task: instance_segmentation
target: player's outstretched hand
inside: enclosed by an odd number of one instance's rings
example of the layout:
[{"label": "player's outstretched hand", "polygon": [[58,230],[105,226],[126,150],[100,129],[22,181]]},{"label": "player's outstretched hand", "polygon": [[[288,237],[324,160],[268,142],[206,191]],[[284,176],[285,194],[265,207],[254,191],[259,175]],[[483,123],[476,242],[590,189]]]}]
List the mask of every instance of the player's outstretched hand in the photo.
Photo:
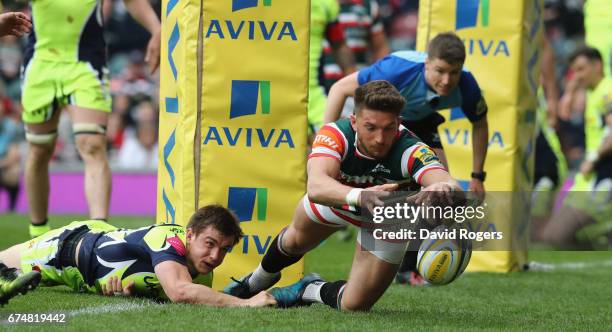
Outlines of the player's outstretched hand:
[{"label": "player's outstretched hand", "polygon": [[276,301],[274,297],[269,293],[265,291],[261,291],[256,295],[246,300],[246,303],[248,307],[259,307],[274,306],[276,305]]},{"label": "player's outstretched hand", "polygon": [[384,205],[382,199],[390,195],[390,192],[394,191],[398,189],[398,183],[389,183],[370,187],[365,189],[361,194],[360,200],[361,206],[366,208],[370,211],[373,212],[374,207]]},{"label": "player's outstretched hand", "polygon": [[0,37],[3,37],[7,35],[13,35],[19,37],[30,32],[32,25],[28,18],[24,13],[18,12],[8,12],[0,14]]},{"label": "player's outstretched hand", "polygon": [[451,204],[453,203],[453,194],[457,189],[454,183],[448,182],[438,182],[428,186],[424,188],[417,194],[409,197],[408,199],[411,203],[428,205]]},{"label": "player's outstretched hand", "polygon": [[161,35],[161,34],[161,29],[153,33],[149,41],[145,57],[145,61],[148,65],[151,75],[155,72],[159,66],[160,60]]},{"label": "player's outstretched hand", "polygon": [[131,296],[133,292],[134,285],[136,284],[132,280],[126,287],[122,287],[122,282],[120,278],[116,276],[111,276],[106,284],[102,284],[101,287],[103,294],[107,296]]}]

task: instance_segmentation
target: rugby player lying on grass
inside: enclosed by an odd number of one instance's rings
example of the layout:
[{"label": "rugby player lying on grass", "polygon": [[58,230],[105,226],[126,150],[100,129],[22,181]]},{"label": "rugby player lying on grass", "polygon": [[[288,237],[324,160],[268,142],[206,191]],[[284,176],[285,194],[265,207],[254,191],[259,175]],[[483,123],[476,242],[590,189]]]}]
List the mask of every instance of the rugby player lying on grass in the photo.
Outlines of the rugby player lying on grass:
[{"label": "rugby player lying on grass", "polygon": [[65,285],[76,291],[112,295],[133,295],[184,303],[203,304],[222,307],[241,306],[258,307],[275,305],[274,297],[263,291],[248,299],[242,299],[211,290],[212,270],[221,264],[226,254],[242,237],[242,231],[234,214],[220,205],[209,205],[198,210],[190,219],[186,227],[173,224],[154,225],[136,229],[119,229],[105,222],[93,220],[76,222],[0,252],[0,303],[4,304],[12,297],[36,287],[40,283],[46,286]]},{"label": "rugby player lying on grass", "polygon": [[299,261],[305,253],[313,249],[337,230],[346,225],[361,226],[352,267],[348,281],[325,282],[316,275],[309,275],[294,285],[273,290],[278,305],[285,307],[317,302],[342,310],[369,310],[384,293],[392,281],[406,250],[407,243],[385,241],[376,239],[368,228],[372,222],[357,212],[362,208],[381,204],[380,198],[397,189],[399,183],[414,191],[424,188],[417,199],[422,201],[450,198],[451,192],[461,190],[459,184],[452,179],[432,150],[409,131],[400,125],[400,113],[406,101],[388,81],[370,81],[355,90],[355,113],[350,119],[343,119],[323,126],[314,140],[312,151],[309,157],[307,193],[298,204],[292,223],[275,238],[257,269],[252,273],[232,283],[225,289],[225,293],[244,298],[248,298],[274,285],[280,278],[281,270]]}]

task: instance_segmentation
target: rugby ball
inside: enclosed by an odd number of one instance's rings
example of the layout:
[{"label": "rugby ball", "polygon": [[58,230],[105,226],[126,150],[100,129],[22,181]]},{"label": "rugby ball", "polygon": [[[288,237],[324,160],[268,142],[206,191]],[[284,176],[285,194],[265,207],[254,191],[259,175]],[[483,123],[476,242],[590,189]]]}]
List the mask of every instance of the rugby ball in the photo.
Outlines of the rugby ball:
[{"label": "rugby ball", "polygon": [[[472,250],[471,245],[471,241],[451,238],[440,238],[432,237],[423,239],[419,249],[417,261],[417,269],[420,274],[429,284],[436,285],[444,285],[450,283],[462,274],[470,260]],[[444,226],[442,225],[435,228],[431,234],[453,234]]]}]

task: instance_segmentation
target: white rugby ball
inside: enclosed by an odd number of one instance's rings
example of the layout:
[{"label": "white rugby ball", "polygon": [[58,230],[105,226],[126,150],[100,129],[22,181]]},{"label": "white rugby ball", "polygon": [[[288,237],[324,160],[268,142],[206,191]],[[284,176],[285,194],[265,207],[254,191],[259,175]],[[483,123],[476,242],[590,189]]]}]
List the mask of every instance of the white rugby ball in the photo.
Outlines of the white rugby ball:
[{"label": "white rugby ball", "polygon": [[[417,263],[417,269],[421,276],[429,283],[433,285],[444,285],[450,283],[463,273],[471,257],[471,241],[467,240],[447,239],[428,239],[423,240],[419,248]],[[434,232],[443,232],[448,229],[444,226],[439,226],[434,229]]]}]

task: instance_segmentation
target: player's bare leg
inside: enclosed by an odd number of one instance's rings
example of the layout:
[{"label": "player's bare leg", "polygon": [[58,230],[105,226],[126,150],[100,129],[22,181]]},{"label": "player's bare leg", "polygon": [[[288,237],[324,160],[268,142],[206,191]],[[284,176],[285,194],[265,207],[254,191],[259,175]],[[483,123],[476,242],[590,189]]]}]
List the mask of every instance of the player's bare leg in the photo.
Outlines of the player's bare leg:
[{"label": "player's bare leg", "polygon": [[40,235],[49,230],[47,223],[48,211],[49,185],[49,163],[54,151],[55,145],[55,137],[57,134],[57,127],[61,111],[56,111],[48,122],[40,124],[26,124],[28,147],[24,173],[29,210],[29,216],[32,224],[30,231],[32,237]]},{"label": "player's bare leg", "polygon": [[373,306],[384,293],[392,282],[397,271],[399,265],[387,262],[377,257],[372,253],[362,249],[360,244],[357,242],[353,263],[349,277],[348,282],[341,280],[333,282],[323,282],[319,281],[313,282],[307,285],[301,299],[308,303],[317,302],[326,304],[333,308],[349,311],[368,311]]},{"label": "player's bare leg", "polygon": [[20,269],[21,267],[21,252],[27,249],[27,242],[23,242],[25,243],[18,244],[0,252],[0,262],[4,263],[7,267],[11,268]]},{"label": "player's bare leg", "polygon": [[108,162],[105,129],[110,114],[102,111],[82,108],[70,105],[69,110],[74,127],[76,128],[80,125],[95,125],[90,129],[86,128],[79,132],[75,130],[75,142],[80,155],[84,162],[85,174],[85,193],[88,204],[91,219],[107,219],[110,199],[111,187],[111,175]]}]

